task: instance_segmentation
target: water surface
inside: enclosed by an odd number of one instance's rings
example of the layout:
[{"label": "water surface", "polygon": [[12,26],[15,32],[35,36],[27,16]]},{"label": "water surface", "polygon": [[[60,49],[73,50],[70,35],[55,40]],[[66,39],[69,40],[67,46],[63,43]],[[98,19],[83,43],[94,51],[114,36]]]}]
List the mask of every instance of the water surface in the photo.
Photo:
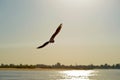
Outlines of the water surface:
[{"label": "water surface", "polygon": [[103,69],[105,70],[37,70],[39,71],[33,70],[0,70],[0,80],[120,80],[120,70],[118,69],[108,69],[110,70]]}]

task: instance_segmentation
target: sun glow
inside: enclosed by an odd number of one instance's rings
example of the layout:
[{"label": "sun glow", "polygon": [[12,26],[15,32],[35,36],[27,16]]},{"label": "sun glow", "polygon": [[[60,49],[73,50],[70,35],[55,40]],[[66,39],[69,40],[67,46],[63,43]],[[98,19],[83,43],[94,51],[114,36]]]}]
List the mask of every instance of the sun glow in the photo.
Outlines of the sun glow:
[{"label": "sun glow", "polygon": [[79,80],[89,80],[89,77],[95,75],[95,71],[91,70],[71,70],[67,71],[62,71],[61,74],[63,75],[65,79],[67,79],[74,80],[72,79]]}]

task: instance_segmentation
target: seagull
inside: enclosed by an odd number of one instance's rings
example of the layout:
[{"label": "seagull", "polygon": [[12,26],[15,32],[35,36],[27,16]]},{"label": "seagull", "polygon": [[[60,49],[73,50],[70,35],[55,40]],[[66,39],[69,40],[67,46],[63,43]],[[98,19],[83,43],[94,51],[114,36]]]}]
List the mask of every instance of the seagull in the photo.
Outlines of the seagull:
[{"label": "seagull", "polygon": [[49,40],[49,41],[46,42],[42,45],[36,48],[39,49],[44,47],[50,43],[54,43],[55,41],[54,40],[56,36],[60,31],[62,27],[62,24],[60,24],[54,33]]}]

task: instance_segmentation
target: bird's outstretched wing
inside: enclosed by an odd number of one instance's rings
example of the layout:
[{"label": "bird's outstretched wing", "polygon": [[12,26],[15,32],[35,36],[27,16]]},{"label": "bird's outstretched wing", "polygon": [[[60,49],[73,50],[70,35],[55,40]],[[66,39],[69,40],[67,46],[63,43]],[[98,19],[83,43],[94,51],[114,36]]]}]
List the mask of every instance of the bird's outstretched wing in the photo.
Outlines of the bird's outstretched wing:
[{"label": "bird's outstretched wing", "polygon": [[60,31],[62,27],[62,24],[60,24],[53,35],[51,36],[50,41],[54,41],[54,39],[56,36]]},{"label": "bird's outstretched wing", "polygon": [[37,49],[42,48],[49,44],[49,41],[46,42],[42,45],[38,47],[37,48]]},{"label": "bird's outstretched wing", "polygon": [[42,45],[38,47],[37,48],[37,49],[42,48],[49,44],[49,43],[53,43],[54,41],[55,36],[59,33],[62,27],[62,24],[60,24],[53,35],[51,36],[50,40],[46,42]]}]

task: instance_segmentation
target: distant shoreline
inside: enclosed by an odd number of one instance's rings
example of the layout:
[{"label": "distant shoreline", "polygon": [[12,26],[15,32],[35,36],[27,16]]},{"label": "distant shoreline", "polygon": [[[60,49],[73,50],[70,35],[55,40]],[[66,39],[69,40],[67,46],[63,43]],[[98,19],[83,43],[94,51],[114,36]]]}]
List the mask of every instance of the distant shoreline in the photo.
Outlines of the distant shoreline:
[{"label": "distant shoreline", "polygon": [[48,70],[46,71],[51,70],[61,70],[59,71],[66,70],[94,70],[92,69],[80,69],[68,68],[0,68],[0,72],[2,70],[26,70],[30,71],[31,70],[32,71],[33,70],[37,71]]},{"label": "distant shoreline", "polygon": [[4,70],[2,69],[7,70],[16,70],[14,69],[21,70],[86,70],[101,69],[120,69],[120,63],[111,65],[107,64],[95,65],[92,64],[88,65],[65,65],[58,62],[59,63],[57,63],[53,65],[38,64],[34,65],[22,64],[17,65],[13,64],[1,64],[0,66],[0,70]]},{"label": "distant shoreline", "polygon": [[[4,70],[8,71],[6,70],[12,70],[10,71],[14,70],[13,71],[15,70],[20,71],[24,71],[22,70],[27,71],[49,71],[50,70],[57,71],[70,70],[97,70],[95,69],[80,69],[68,68],[0,68],[0,71]],[[109,69],[100,69],[103,70],[111,70]]]}]

